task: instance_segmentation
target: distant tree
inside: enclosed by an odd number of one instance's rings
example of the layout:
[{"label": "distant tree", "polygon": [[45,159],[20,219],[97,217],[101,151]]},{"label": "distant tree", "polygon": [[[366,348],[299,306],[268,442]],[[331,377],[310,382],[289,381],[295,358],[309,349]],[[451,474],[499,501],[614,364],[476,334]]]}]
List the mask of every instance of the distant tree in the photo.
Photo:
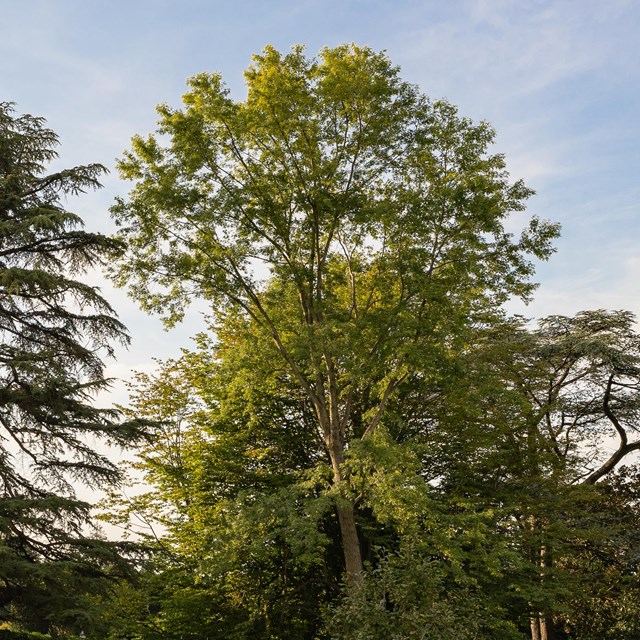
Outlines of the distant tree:
[{"label": "distant tree", "polygon": [[103,357],[113,355],[113,342],[128,343],[126,331],[97,289],[77,279],[82,273],[113,258],[121,248],[117,242],[99,234],[84,232],[80,218],[64,208],[64,198],[99,187],[98,178],[106,169],[96,164],[46,173],[46,165],[56,157],[57,135],[45,127],[44,119],[28,115],[16,116],[11,103],[0,103],[0,616],[0,620],[20,619],[26,624],[45,630],[50,623],[71,624],[89,614],[90,606],[79,607],[78,602],[100,582],[95,580],[119,562],[115,547],[94,536],[89,525],[89,504],[75,496],[78,486],[99,487],[118,480],[118,469],[97,447],[101,441],[125,446],[137,433],[133,425],[120,424],[116,411],[94,407],[95,395],[110,385],[104,376]]},{"label": "distant tree", "polygon": [[[617,501],[607,486],[590,487],[608,479],[629,456],[640,449],[640,337],[634,328],[635,318],[630,312],[597,310],[582,312],[573,317],[551,316],[542,320],[537,330],[524,337],[524,357],[513,359],[505,383],[513,382],[529,403],[526,435],[521,439],[519,456],[530,485],[542,488],[538,498],[548,493],[549,501],[540,500],[526,526],[533,540],[532,559],[541,567],[552,593],[559,573],[564,572],[577,581],[585,572],[592,581],[599,570],[604,576],[607,563],[620,567],[616,574],[619,585],[637,570],[637,562],[620,562],[623,556],[630,558],[638,551],[638,536],[629,536],[634,520],[626,512],[637,518],[632,502]],[[551,597],[542,612],[532,622],[532,637],[553,640],[556,636],[553,626],[564,618],[561,599]],[[619,545],[632,548],[630,554],[602,540],[603,534],[620,541],[624,536],[632,540]],[[561,503],[572,495],[579,496],[574,505]],[[618,592],[617,585],[612,581],[610,592]],[[583,500],[590,492],[594,496],[589,500]],[[587,569],[585,560],[591,554]]]},{"label": "distant tree", "polygon": [[[425,464],[435,470],[443,494],[477,501],[496,513],[496,526],[513,549],[520,549],[521,563],[512,581],[530,614],[530,638],[564,638],[565,628],[571,628],[571,638],[600,637],[593,629],[611,619],[610,637],[632,637],[636,629],[629,625],[638,612],[628,606],[634,600],[639,544],[636,525],[638,514],[637,488],[620,465],[629,464],[640,447],[640,337],[635,328],[635,317],[627,311],[583,311],[572,317],[552,316],[543,319],[532,329],[521,318],[495,325],[477,335],[475,344],[458,363],[464,381],[442,394],[446,401],[435,411],[424,433],[429,446]],[[592,588],[595,583],[604,586],[597,591]]]}]

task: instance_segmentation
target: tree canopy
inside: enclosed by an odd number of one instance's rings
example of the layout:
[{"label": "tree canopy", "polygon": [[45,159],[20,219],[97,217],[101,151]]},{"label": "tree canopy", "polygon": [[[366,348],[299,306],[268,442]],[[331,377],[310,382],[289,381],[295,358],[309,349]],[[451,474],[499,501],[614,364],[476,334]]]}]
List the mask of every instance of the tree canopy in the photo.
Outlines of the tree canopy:
[{"label": "tree canopy", "polygon": [[452,353],[464,347],[466,328],[481,321],[511,295],[528,296],[532,290],[530,257],[547,258],[558,227],[532,218],[518,240],[504,228],[510,214],[522,211],[530,192],[521,181],[510,182],[502,156],[488,152],[494,136],[491,126],[461,118],[448,102],[428,100],[416,87],[404,81],[385,55],[352,45],[323,50],[316,59],[307,57],[299,46],[285,56],[268,46],[246,72],[247,99],[233,100],[218,74],[200,74],[190,80],[182,111],[160,106],[159,136],[137,137],[119,166],[122,176],[136,182],[128,200],[120,200],[113,209],[127,253],[117,277],[147,309],[162,313],[169,323],[181,319],[192,296],[210,301],[215,331],[233,332],[239,340],[251,336],[269,354],[266,374],[278,370],[298,388],[315,414],[315,425],[332,468],[347,576],[356,582],[362,570],[362,557],[344,463],[350,443],[371,436],[384,420],[387,403],[403,383],[416,376],[437,377]]}]

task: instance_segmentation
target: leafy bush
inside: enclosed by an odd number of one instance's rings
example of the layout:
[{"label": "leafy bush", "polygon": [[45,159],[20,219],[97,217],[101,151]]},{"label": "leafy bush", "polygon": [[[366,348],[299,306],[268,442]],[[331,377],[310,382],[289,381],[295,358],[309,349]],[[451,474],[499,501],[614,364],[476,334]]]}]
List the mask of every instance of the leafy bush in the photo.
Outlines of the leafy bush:
[{"label": "leafy bush", "polygon": [[0,629],[0,640],[51,640],[50,636],[35,632],[22,631],[18,631],[9,629]]}]

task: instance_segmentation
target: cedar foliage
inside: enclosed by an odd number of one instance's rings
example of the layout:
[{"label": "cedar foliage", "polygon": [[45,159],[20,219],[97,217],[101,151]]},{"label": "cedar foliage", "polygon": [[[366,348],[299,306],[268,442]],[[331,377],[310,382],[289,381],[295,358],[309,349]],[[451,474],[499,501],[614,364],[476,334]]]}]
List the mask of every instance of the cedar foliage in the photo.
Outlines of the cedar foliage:
[{"label": "cedar foliage", "polygon": [[98,290],[79,279],[89,270],[100,266],[120,252],[119,243],[103,235],[83,231],[81,218],[65,208],[65,199],[99,187],[98,179],[106,170],[98,163],[47,173],[47,165],[57,157],[58,138],[38,116],[16,115],[12,104],[0,102],[0,620],[20,619],[38,630],[46,630],[50,623],[67,623],[88,616],[88,607],[77,604],[103,574],[121,562],[114,546],[85,531],[90,524],[90,505],[76,496],[77,486],[96,488],[119,479],[118,469],[96,446],[97,441],[123,445],[138,435],[135,425],[120,424],[117,412],[94,406],[95,395],[110,385],[104,374],[103,357],[113,355],[114,343],[128,344],[127,332]]}]

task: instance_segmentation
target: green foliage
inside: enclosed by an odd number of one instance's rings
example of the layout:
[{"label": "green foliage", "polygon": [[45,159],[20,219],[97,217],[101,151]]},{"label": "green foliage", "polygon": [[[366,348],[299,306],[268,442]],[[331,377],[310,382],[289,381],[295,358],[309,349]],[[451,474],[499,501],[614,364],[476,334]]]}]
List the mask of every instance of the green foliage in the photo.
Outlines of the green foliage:
[{"label": "green foliage", "polygon": [[19,631],[12,630],[10,629],[0,628],[0,640],[50,640],[51,636],[50,636],[35,632]]},{"label": "green foliage", "polygon": [[[630,313],[593,311],[580,313],[575,318],[551,317],[540,322],[538,328],[526,328],[520,320],[493,326],[479,334],[474,345],[459,362],[458,370],[462,378],[433,398],[424,451],[423,469],[429,469],[443,497],[491,509],[495,514],[495,531],[520,556],[505,575],[517,595],[511,606],[517,620],[542,614],[555,620],[556,632],[570,633],[569,637],[599,637],[607,622],[596,632],[599,606],[609,610],[611,634],[617,623],[610,608],[617,598],[604,594],[618,593],[622,602],[631,600],[626,594],[635,572],[634,555],[638,550],[634,521],[637,502],[629,493],[627,500],[613,500],[609,484],[619,463],[637,449],[638,339]],[[593,583],[609,585],[590,601],[582,596],[594,593]]]},{"label": "green foliage", "polygon": [[630,640],[640,633],[638,603],[640,599],[640,584],[638,580],[638,565],[640,558],[640,515],[638,499],[638,466],[623,466],[599,485],[601,498],[598,510],[593,508],[579,515],[580,525],[585,528],[585,523],[601,535],[591,535],[585,543],[574,549],[564,559],[565,567],[582,578],[581,587],[572,592],[569,611],[564,620],[565,627],[570,631],[570,637],[580,640],[596,637],[606,637],[615,640]]},{"label": "green foliage", "polygon": [[268,46],[246,72],[247,100],[233,101],[219,75],[200,74],[190,80],[182,111],[160,106],[159,136],[137,137],[119,165],[122,176],[136,183],[128,200],[121,199],[111,208],[127,250],[114,275],[147,310],[160,313],[170,325],[180,320],[193,296],[211,303],[214,328],[227,344],[255,345],[262,354],[254,360],[264,379],[281,381],[295,392],[298,410],[306,407],[332,469],[346,573],[356,583],[363,567],[349,476],[342,470],[350,445],[373,434],[384,419],[388,403],[408,376],[437,377],[440,365],[465,346],[466,332],[512,295],[527,298],[533,289],[531,257],[547,258],[558,226],[533,219],[517,240],[504,228],[509,215],[522,211],[530,192],[521,181],[510,182],[502,156],[488,153],[495,136],[490,126],[460,117],[452,104],[431,101],[402,79],[384,54],[347,44],[308,58],[298,46],[285,56]]},{"label": "green foliage", "polygon": [[[137,596],[126,596],[127,601],[141,603],[133,610],[127,606],[113,623],[114,628],[133,628],[143,638],[201,637],[266,638],[313,638],[321,619],[317,601],[323,601],[331,590],[338,590],[340,566],[330,569],[329,554],[335,554],[335,525],[331,523],[332,500],[321,491],[327,477],[299,441],[317,442],[317,435],[292,428],[300,418],[294,401],[281,391],[276,394],[271,381],[252,377],[252,371],[236,367],[234,362],[250,356],[241,349],[228,351],[223,364],[212,358],[211,343],[202,336],[198,352],[186,352],[180,360],[166,362],[154,376],[139,376],[130,411],[154,421],[156,433],[141,450],[134,469],[147,491],[125,501],[113,495],[112,508],[118,503],[120,512],[111,516],[123,524],[129,522],[156,551],[154,575],[147,575]],[[144,531],[134,526],[141,521],[150,527]],[[160,530],[166,531],[161,540],[155,538]]]},{"label": "green foliage", "polygon": [[[336,638],[527,638],[532,623],[569,639],[633,633],[637,540],[632,534],[638,502],[614,480],[620,463],[637,448],[639,344],[630,313],[597,311],[542,320],[534,329],[520,319],[506,319],[499,306],[511,296],[531,296],[532,258],[548,258],[558,226],[532,219],[517,239],[507,231],[511,215],[522,211],[531,191],[508,176],[502,156],[491,154],[492,127],[460,117],[452,104],[430,100],[404,81],[385,55],[349,44],[307,58],[300,46],[285,55],[268,46],[246,72],[247,99],[234,101],[218,75],[201,74],[191,79],[182,110],[160,105],[158,134],[135,139],[118,167],[135,186],[112,210],[127,250],[113,274],[147,310],[161,314],[169,325],[181,320],[195,296],[211,304],[211,334],[197,337],[197,349],[163,365],[156,376],[139,376],[131,408],[132,415],[155,421],[155,438],[145,445],[134,467],[153,488],[120,505],[122,522],[132,515],[152,526],[146,539],[158,552],[128,615],[120,619],[121,637]],[[610,434],[619,440],[613,455],[605,454],[602,444]],[[593,579],[607,586],[596,592],[587,588]]]},{"label": "green foliage", "polygon": [[98,179],[105,169],[99,165],[88,165],[46,174],[46,164],[56,157],[57,138],[40,117],[14,115],[12,104],[0,103],[0,558],[0,620],[17,618],[36,629],[47,630],[49,624],[72,625],[86,617],[82,603],[87,593],[106,589],[97,578],[123,565],[118,549],[81,528],[90,526],[89,505],[74,496],[78,482],[94,488],[119,479],[118,469],[96,447],[96,441],[125,445],[135,435],[136,429],[119,423],[117,412],[93,406],[94,395],[110,385],[103,375],[103,356],[113,354],[113,342],[127,343],[126,331],[97,289],[76,279],[88,269],[104,264],[120,251],[120,244],[106,237],[83,231],[80,218],[63,207],[64,198],[99,186]]},{"label": "green foliage", "polygon": [[472,585],[458,582],[449,575],[445,567],[436,557],[415,548],[404,546],[398,552],[384,556],[377,567],[366,572],[362,589],[347,594],[330,613],[328,627],[330,637],[336,640],[419,640],[430,638],[441,640],[474,640],[478,638],[509,640],[525,638],[514,624],[505,619],[505,612],[491,598],[492,594]]}]

